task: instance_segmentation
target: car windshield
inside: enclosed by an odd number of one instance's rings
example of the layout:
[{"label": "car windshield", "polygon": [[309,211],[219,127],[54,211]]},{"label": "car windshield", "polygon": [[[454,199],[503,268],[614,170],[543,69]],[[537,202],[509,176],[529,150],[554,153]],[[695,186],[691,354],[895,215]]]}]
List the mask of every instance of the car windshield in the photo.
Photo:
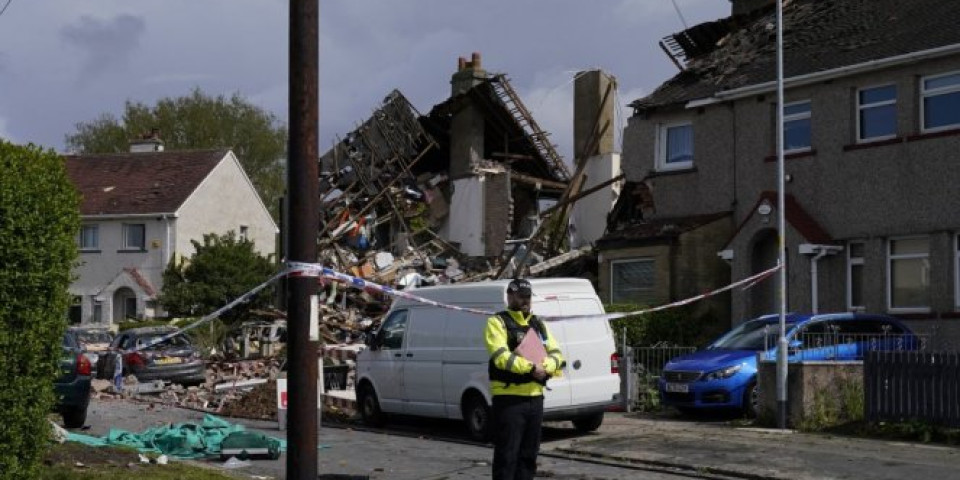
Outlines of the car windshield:
[{"label": "car windshield", "polygon": [[[177,335],[158,344],[148,348],[151,349],[161,349],[175,347],[186,347],[190,346],[190,342],[183,334]],[[152,334],[138,338],[137,342],[138,346],[150,345],[160,339],[167,334]]]},{"label": "car windshield", "polygon": [[[777,323],[772,323],[760,321],[752,321],[741,324],[720,338],[708,347],[708,349],[743,350],[759,351],[768,349],[776,346],[779,334],[779,327]],[[786,326],[788,331],[792,328],[794,324],[788,322]]]},{"label": "car windshield", "polygon": [[78,341],[82,344],[99,344],[104,343],[108,344],[112,341],[112,337],[108,332],[85,331],[78,331],[76,334]]}]

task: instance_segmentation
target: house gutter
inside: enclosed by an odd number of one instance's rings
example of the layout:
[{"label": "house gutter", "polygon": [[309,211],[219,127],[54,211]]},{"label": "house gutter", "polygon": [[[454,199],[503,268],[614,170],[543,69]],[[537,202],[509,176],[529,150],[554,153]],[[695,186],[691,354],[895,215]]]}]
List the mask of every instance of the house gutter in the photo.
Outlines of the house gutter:
[{"label": "house gutter", "polygon": [[80,216],[84,219],[108,220],[113,219],[144,219],[161,217],[159,218],[177,218],[179,214],[175,213],[158,213],[136,214],[83,214]]},{"label": "house gutter", "polygon": [[[925,50],[894,56],[812,73],[791,77],[784,80],[785,87],[797,87],[846,76],[862,73],[866,73],[885,68],[913,63],[925,60],[947,56],[960,52],[960,44],[953,44]],[[688,101],[684,107],[689,109],[747,97],[772,91],[776,88],[776,81],[771,81],[718,92],[710,97]]]}]

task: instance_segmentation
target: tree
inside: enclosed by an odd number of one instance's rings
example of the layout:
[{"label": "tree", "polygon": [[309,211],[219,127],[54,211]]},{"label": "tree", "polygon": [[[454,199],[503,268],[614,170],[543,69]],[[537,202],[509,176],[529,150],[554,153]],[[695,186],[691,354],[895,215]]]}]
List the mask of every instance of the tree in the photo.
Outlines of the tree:
[{"label": "tree", "polygon": [[0,221],[0,378],[4,379],[0,393],[0,411],[3,417],[0,433],[0,479],[37,478],[42,456],[49,442],[49,427],[47,417],[54,404],[53,384],[58,375],[62,340],[70,298],[68,289],[72,279],[71,270],[77,257],[76,238],[79,228],[79,196],[67,176],[62,157],[51,150],[45,151],[35,146],[17,146],[0,140]]},{"label": "tree", "polygon": [[[237,238],[235,232],[231,231],[224,235],[208,234],[203,236],[203,243],[192,241],[196,253],[187,261],[172,260],[163,273],[163,286],[159,299],[160,305],[173,316],[182,317],[202,316],[213,312],[264,282],[278,272],[277,267],[272,260],[257,253],[251,241]],[[230,324],[242,319],[251,308],[263,308],[271,303],[273,288],[268,287],[247,302],[227,311],[220,317],[225,323]]]},{"label": "tree", "polygon": [[272,114],[250,103],[236,92],[228,98],[223,95],[212,97],[195,88],[189,95],[175,98],[162,98],[152,107],[128,100],[121,120],[106,112],[94,120],[77,124],[75,133],[66,135],[66,148],[77,153],[119,153],[128,151],[130,140],[141,138],[144,133],[158,129],[167,150],[219,148],[232,148],[265,204],[277,221],[279,209],[278,202],[284,192],[284,169],[287,134],[286,127]]}]

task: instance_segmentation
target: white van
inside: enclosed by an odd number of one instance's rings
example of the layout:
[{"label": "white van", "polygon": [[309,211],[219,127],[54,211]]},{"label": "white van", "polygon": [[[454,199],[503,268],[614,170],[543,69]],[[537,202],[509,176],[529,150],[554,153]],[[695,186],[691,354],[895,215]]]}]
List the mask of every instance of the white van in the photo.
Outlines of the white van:
[{"label": "white van", "polygon": [[[481,441],[489,438],[491,397],[488,374],[488,354],[485,347],[483,334],[488,316],[432,306],[398,297],[387,314],[379,330],[368,342],[369,348],[357,354],[356,389],[358,407],[365,422],[372,425],[383,424],[386,413],[440,418],[465,419],[471,436]],[[552,320],[546,324],[558,342],[566,363],[562,376],[550,380],[545,395],[545,420],[572,420],[577,430],[590,431],[599,428],[607,408],[619,401],[620,385],[613,334],[607,320]],[[577,278],[530,279],[533,289],[532,312],[542,316],[564,316],[604,314],[602,304],[589,281]],[[445,304],[494,312],[505,309],[507,280],[500,280],[423,288],[410,291],[415,295]]]}]

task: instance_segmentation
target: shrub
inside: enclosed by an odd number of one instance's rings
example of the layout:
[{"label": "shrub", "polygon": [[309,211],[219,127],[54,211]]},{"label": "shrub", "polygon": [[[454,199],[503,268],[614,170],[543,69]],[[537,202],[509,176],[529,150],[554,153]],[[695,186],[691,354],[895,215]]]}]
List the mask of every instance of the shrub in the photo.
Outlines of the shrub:
[{"label": "shrub", "polygon": [[[611,325],[617,340],[617,347],[622,346],[624,330],[626,334],[626,341],[628,346],[642,346],[663,343],[685,346],[704,346],[728,329],[729,325],[721,325],[712,311],[696,314],[692,306],[685,306],[641,315],[636,315],[613,320]],[[643,310],[645,306],[633,304],[612,304],[604,306],[607,312],[629,312]]]},{"label": "shrub", "polygon": [[0,409],[3,413],[0,432],[0,479],[37,478],[40,462],[49,440],[48,415],[55,401],[52,385],[58,374],[62,338],[71,297],[68,292],[72,277],[71,271],[77,256],[76,239],[79,229],[79,198],[65,171],[63,159],[54,152],[35,146],[17,146],[0,140],[0,223],[0,377],[5,382],[0,392]]}]

